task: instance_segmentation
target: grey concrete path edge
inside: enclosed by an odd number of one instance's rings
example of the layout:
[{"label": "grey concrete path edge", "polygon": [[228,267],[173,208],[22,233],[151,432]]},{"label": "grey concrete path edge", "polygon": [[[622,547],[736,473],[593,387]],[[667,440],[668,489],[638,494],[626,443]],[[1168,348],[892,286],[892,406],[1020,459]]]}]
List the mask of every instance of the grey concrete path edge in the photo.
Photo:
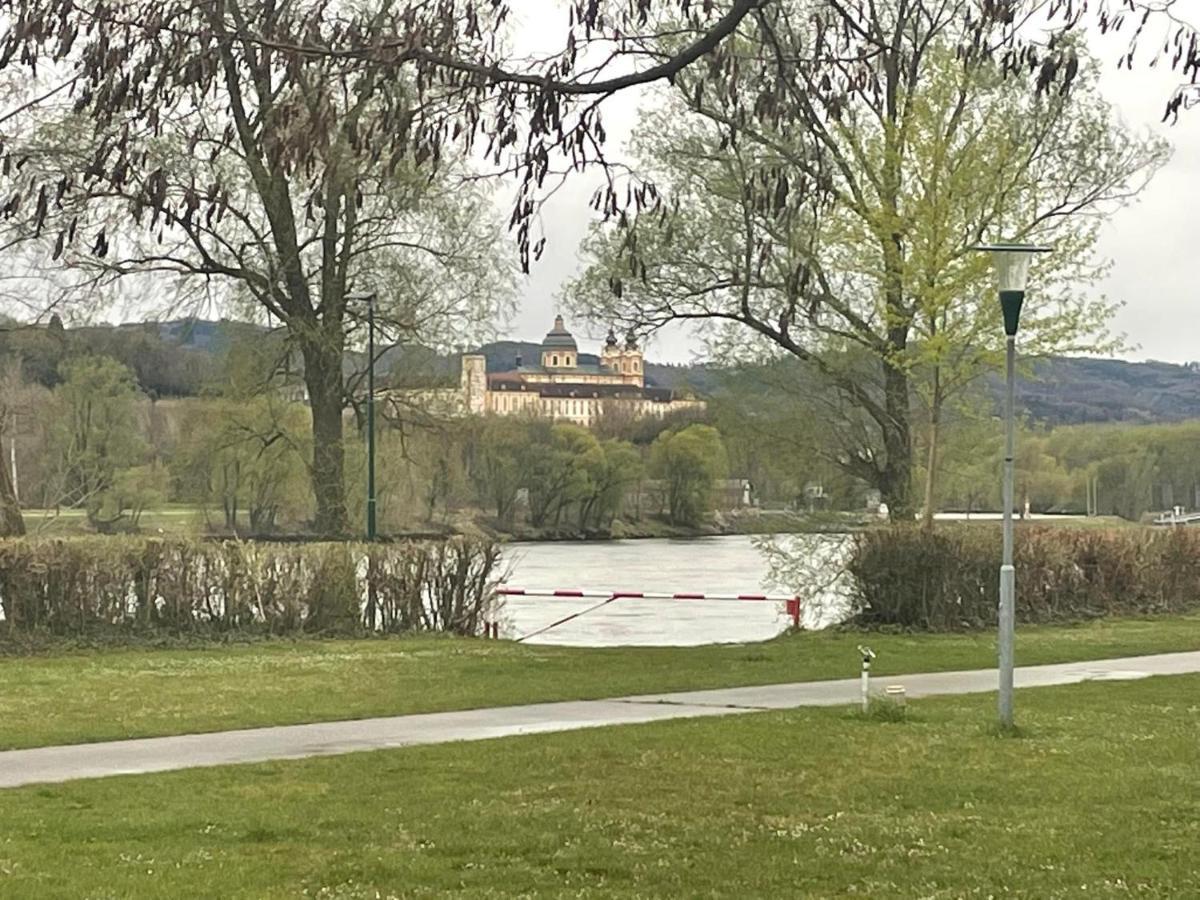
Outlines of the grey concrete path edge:
[{"label": "grey concrete path edge", "polygon": [[[620,697],[602,700],[562,702],[264,728],[0,752],[0,788],[127,774],[140,774],[189,768],[321,756],[382,749],[694,717],[740,714],[763,710],[852,704],[859,698],[859,679],[850,679]],[[1018,668],[1015,683],[1022,688],[1200,672],[1200,651]],[[979,693],[995,690],[997,675],[995,669],[878,677],[874,687],[903,683],[909,697]]]}]

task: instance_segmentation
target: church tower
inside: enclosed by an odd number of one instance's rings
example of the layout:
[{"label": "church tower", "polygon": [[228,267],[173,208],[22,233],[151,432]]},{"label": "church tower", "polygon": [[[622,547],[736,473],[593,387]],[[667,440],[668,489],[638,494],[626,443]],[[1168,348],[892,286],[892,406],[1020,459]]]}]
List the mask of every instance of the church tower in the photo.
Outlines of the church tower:
[{"label": "church tower", "polygon": [[544,369],[572,369],[576,367],[578,350],[576,342],[572,334],[565,329],[563,317],[559,315],[555,320],[554,327],[544,338],[541,349],[541,364]]},{"label": "church tower", "polygon": [[616,334],[610,327],[604,347],[601,353],[601,366],[613,372],[620,372],[620,358],[621,354]]},{"label": "church tower", "polygon": [[614,330],[610,329],[605,346],[601,354],[601,365],[615,375],[619,375],[622,383],[644,387],[643,356],[642,351],[638,348],[636,338],[632,331],[628,333],[623,348],[619,343]]},{"label": "church tower", "polygon": [[631,329],[627,334],[625,347],[621,354],[622,362],[622,371],[632,377],[630,382],[636,384],[640,387],[644,387],[644,362],[643,353],[638,346],[636,336]]}]

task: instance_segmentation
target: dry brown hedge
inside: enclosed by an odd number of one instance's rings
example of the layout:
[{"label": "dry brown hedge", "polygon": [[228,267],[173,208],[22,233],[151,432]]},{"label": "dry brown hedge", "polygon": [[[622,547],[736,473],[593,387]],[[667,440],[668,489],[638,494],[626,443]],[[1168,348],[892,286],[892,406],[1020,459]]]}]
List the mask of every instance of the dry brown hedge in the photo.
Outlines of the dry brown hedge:
[{"label": "dry brown hedge", "polygon": [[107,631],[221,634],[379,631],[388,632],[438,631],[467,635],[482,633],[500,574],[500,552],[493,543],[470,540],[384,544],[215,542],[177,538],[146,538],[130,537],[0,540],[0,634],[46,633],[65,636],[80,636]]},{"label": "dry brown hedge", "polygon": [[[1097,530],[1023,525],[1017,528],[1014,554],[1017,571],[1017,619],[1026,623],[1064,623],[1114,615],[1180,614],[1200,610],[1200,531],[1169,529]],[[915,526],[893,526],[858,534],[848,567],[863,604],[853,621],[864,626],[936,631],[991,627],[996,624],[1001,541],[1000,528],[981,525],[946,526],[927,533]]]}]

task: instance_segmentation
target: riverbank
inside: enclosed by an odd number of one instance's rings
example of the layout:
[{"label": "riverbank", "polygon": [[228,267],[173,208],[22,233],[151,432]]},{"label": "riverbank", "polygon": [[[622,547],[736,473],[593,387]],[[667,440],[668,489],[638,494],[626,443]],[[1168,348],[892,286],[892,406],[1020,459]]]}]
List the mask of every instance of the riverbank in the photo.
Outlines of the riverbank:
[{"label": "riverbank", "polygon": [[[504,543],[561,542],[660,539],[677,540],[718,536],[846,533],[885,523],[879,517],[863,513],[829,511],[806,513],[787,510],[742,509],[712,514],[705,522],[694,526],[676,525],[654,516],[631,520],[616,520],[610,529],[586,530],[571,525],[537,528],[524,523],[503,523],[476,510],[464,510],[447,520],[381,535],[382,540],[436,540],[454,536],[482,536]],[[217,540],[229,538],[283,542],[320,540],[317,536],[299,530],[257,535],[244,530],[236,534],[219,527],[214,516],[195,506],[177,505],[144,512],[134,533],[200,535]],[[22,513],[30,536],[65,537],[96,534],[82,510],[26,510]],[[1037,515],[1018,521],[1018,526],[1030,524],[1070,528],[1121,529],[1148,527],[1145,523],[1136,523],[1113,516]],[[956,514],[946,512],[937,516],[938,525],[996,526],[1001,516],[997,513]]]},{"label": "riverbank", "polygon": [[[748,509],[716,513],[696,526],[675,525],[659,517],[615,521],[610,529],[586,530],[570,525],[537,528],[524,523],[504,523],[475,510],[465,510],[445,521],[381,535],[383,540],[433,540],[460,535],[486,537],[506,543],[656,539],[682,539],[721,536],[821,533],[839,533],[859,529],[879,520],[862,514],[835,512],[801,513],[783,510]],[[309,533],[284,531],[258,535],[243,530],[235,534],[218,526],[215,519],[199,507],[180,505],[143,512],[137,527],[128,529],[133,533],[202,535],[214,539],[230,538],[284,542],[319,540]],[[22,513],[30,536],[65,537],[97,534],[82,510],[26,510]]]},{"label": "riverbank", "polygon": [[806,514],[783,511],[747,510],[715,514],[705,522],[694,526],[679,526],[657,517],[630,521],[617,520],[610,529],[597,531],[569,527],[535,528],[525,525],[506,525],[486,519],[476,521],[472,526],[488,536],[505,543],[668,539],[677,540],[718,537],[794,534],[821,534],[844,533],[861,529],[877,521],[867,516],[851,513],[824,513]]}]

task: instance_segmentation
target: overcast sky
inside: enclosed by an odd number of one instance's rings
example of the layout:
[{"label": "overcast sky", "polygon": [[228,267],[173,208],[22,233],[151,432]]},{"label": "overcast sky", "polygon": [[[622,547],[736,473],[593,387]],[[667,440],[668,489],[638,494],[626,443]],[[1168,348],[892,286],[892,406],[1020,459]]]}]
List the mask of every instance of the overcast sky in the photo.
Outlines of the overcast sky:
[{"label": "overcast sky", "polygon": [[[1115,213],[1105,224],[1100,250],[1113,264],[1111,275],[1098,289],[1111,299],[1124,303],[1113,328],[1134,346],[1127,358],[1185,362],[1200,359],[1200,322],[1196,315],[1196,273],[1200,266],[1200,106],[1182,114],[1176,125],[1160,124],[1164,106],[1181,79],[1167,70],[1117,70],[1115,60],[1125,46],[1123,38],[1107,38],[1094,36],[1093,49],[1103,65],[1102,90],[1130,126],[1162,134],[1172,143],[1174,154],[1136,204]],[[548,249],[529,277],[509,334],[515,338],[539,340],[551,325],[563,284],[578,270],[577,247],[592,216],[586,204],[596,181],[589,178],[577,178],[550,201],[543,216]],[[526,14],[519,22],[519,38],[526,47],[549,47],[562,36],[563,20],[546,12],[547,0],[526,0],[537,5],[537,15]],[[627,95],[614,97],[605,108],[605,123],[612,147],[630,131],[636,119],[638,97]],[[688,361],[698,354],[701,346],[682,329],[660,335],[648,350],[653,357],[664,361]],[[604,329],[591,334],[583,323],[573,325],[586,353]]]}]

